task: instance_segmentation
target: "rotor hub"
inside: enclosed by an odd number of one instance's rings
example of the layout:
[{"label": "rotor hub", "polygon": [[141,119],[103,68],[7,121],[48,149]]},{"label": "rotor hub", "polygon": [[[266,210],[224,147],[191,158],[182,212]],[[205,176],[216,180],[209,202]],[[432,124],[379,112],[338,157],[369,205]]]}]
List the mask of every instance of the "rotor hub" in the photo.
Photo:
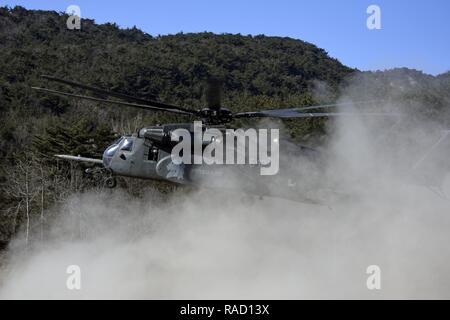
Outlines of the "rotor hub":
[{"label": "rotor hub", "polygon": [[225,108],[215,109],[207,108],[203,108],[205,109],[200,110],[199,114],[203,121],[208,124],[217,124],[228,123],[232,121],[232,113],[229,109]]}]

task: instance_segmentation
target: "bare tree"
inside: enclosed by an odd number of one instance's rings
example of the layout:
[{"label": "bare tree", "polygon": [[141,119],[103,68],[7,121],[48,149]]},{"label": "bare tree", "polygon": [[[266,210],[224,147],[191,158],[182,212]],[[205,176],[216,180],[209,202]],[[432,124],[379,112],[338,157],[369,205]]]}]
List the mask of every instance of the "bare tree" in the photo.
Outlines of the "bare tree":
[{"label": "bare tree", "polygon": [[17,213],[14,219],[14,224],[17,225],[17,217],[18,217],[22,207],[25,209],[25,243],[28,245],[30,233],[31,218],[32,210],[32,204],[38,193],[35,174],[33,168],[33,161],[30,159],[25,159],[16,161],[16,165],[9,170],[8,183],[7,188],[3,188],[7,197],[11,199],[16,199],[17,203]]}]

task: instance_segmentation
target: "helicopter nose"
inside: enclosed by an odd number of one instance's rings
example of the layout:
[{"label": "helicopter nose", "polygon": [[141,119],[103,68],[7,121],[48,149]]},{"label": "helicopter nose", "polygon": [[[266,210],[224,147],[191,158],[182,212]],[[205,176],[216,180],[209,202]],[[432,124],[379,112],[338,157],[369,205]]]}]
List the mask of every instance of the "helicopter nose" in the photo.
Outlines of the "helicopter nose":
[{"label": "helicopter nose", "polygon": [[106,154],[106,151],[103,155],[102,159],[103,163],[103,165],[105,168],[109,168],[112,157],[108,157]]},{"label": "helicopter nose", "polygon": [[110,146],[104,151],[102,161],[103,159],[103,164],[105,168],[109,168],[113,157],[117,151],[118,147],[118,144],[115,144]]}]

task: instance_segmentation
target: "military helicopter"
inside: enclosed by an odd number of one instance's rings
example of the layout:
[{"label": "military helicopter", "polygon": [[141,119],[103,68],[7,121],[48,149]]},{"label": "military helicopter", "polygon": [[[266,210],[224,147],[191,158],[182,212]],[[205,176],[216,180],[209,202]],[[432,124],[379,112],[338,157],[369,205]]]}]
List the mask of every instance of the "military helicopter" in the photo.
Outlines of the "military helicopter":
[{"label": "military helicopter", "polygon": [[[316,201],[295,192],[296,182],[292,180],[292,174],[288,169],[276,176],[261,176],[258,172],[260,165],[240,165],[231,167],[223,165],[185,164],[174,165],[171,154],[176,142],[170,138],[176,130],[182,128],[194,135],[194,123],[175,123],[143,127],[134,134],[123,136],[112,144],[104,151],[102,159],[95,159],[72,155],[54,155],[59,158],[68,160],[92,163],[97,166],[86,171],[90,173],[101,173],[104,177],[105,185],[110,188],[114,188],[117,184],[116,176],[120,176],[167,181],[178,184],[201,186],[203,182],[207,188],[233,188],[234,179],[221,179],[232,176],[240,178],[239,184],[245,192],[257,195],[272,195],[315,203]],[[295,108],[262,110],[249,112],[239,112],[235,113],[221,105],[221,79],[213,78],[208,80],[205,93],[206,106],[198,111],[157,101],[148,100],[87,85],[43,74],[44,79],[92,92],[95,96],[82,95],[38,87],[31,87],[41,92],[101,103],[111,104],[158,112],[165,112],[192,117],[202,121],[201,130],[205,131],[210,128],[214,128],[224,133],[226,139],[226,125],[236,119],[276,118],[280,119],[330,117],[354,114],[350,112],[310,112],[314,110],[333,108],[353,103],[342,103],[310,106]],[[298,146],[294,152],[308,160],[317,157],[317,151],[303,146]],[[212,143],[214,139],[207,141],[202,141],[202,150]],[[386,116],[386,113],[357,113],[361,114],[379,116]],[[196,156],[192,149],[192,157]],[[277,185],[271,189],[270,185]],[[104,99],[110,97],[116,99]]]}]

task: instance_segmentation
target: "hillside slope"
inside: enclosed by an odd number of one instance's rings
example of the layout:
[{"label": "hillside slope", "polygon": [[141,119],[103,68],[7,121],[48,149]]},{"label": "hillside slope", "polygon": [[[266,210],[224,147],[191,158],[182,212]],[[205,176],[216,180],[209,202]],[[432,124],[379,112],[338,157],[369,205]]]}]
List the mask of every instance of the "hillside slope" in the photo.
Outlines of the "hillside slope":
[{"label": "hillside slope", "polygon": [[[362,99],[394,96],[412,103],[413,107],[421,109],[425,105],[429,115],[440,119],[450,103],[450,88],[449,73],[434,78],[415,70],[399,69],[382,72],[360,72],[344,65],[313,44],[290,38],[206,33],[169,35],[154,37],[135,28],[122,30],[115,24],[96,24],[93,20],[82,19],[82,30],[67,30],[66,25],[67,15],[55,12],[0,7],[0,158],[0,181],[2,189],[0,201],[5,204],[0,219],[0,238],[7,238],[25,218],[23,202],[24,194],[20,179],[33,179],[35,192],[42,192],[43,196],[34,198],[30,204],[31,215],[37,215],[56,201],[56,196],[81,190],[86,186],[73,184],[75,173],[71,167],[55,166],[55,161],[50,156],[56,152],[67,152],[90,156],[98,156],[116,133],[131,132],[139,126],[158,122],[186,120],[163,114],[141,113],[128,109],[100,106],[96,104],[43,95],[32,91],[31,86],[48,86],[56,89],[73,90],[63,86],[47,83],[38,77],[42,74],[49,74],[145,98],[157,99],[194,108],[203,107],[202,92],[205,79],[212,74],[224,78],[224,105],[235,111],[253,110],[264,107],[279,108],[333,101],[344,91]],[[317,132],[324,135],[324,118],[304,121],[286,121],[291,136],[301,139]],[[53,179],[51,183],[44,182],[44,176]],[[59,190],[55,181],[64,187]],[[33,176],[30,172],[41,172]]]}]

